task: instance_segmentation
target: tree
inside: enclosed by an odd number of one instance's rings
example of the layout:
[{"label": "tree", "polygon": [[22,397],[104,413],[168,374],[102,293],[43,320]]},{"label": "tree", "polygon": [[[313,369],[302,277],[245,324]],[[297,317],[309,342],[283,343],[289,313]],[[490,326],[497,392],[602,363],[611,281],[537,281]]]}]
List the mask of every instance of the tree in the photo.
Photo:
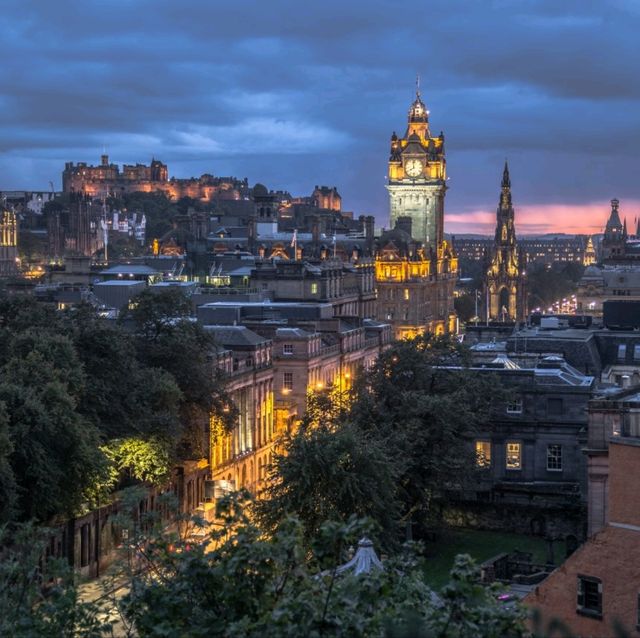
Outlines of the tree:
[{"label": "tree", "polygon": [[73,515],[83,501],[83,491],[88,482],[93,467],[99,462],[97,430],[76,412],[76,400],[67,387],[58,377],[56,368],[36,351],[23,358],[13,358],[0,370],[0,400],[6,405],[9,418],[8,428],[12,451],[9,458],[18,489],[17,510],[21,518],[48,521],[52,517]]},{"label": "tree", "polygon": [[14,517],[16,504],[18,496],[14,473],[11,464],[11,454],[13,451],[13,447],[10,436],[9,425],[9,419],[4,402],[0,404],[0,523],[11,521]]},{"label": "tree", "polygon": [[317,534],[323,522],[327,520],[347,521],[354,514],[360,517],[371,517],[381,528],[376,536],[388,543],[397,537],[399,512],[395,491],[397,465],[390,461],[380,442],[353,425],[324,421],[316,426],[305,421],[296,434],[283,441],[284,453],[275,455],[269,476],[269,486],[256,506],[259,519],[268,529],[275,529],[285,514],[296,515],[304,525],[305,537],[310,538]]},{"label": "tree", "polygon": [[225,391],[222,377],[211,357],[214,346],[210,335],[197,323],[190,318],[191,310],[190,302],[180,290],[169,288],[158,293],[147,290],[137,296],[134,307],[122,315],[121,322],[133,324],[138,359],[147,366],[163,370],[172,375],[181,391],[180,415],[183,429],[179,451],[183,456],[202,456],[206,448],[205,433],[211,414],[216,413],[225,416],[224,407],[230,403]]},{"label": "tree", "polygon": [[423,336],[410,341],[399,342],[381,356],[372,372],[360,381],[350,417],[362,431],[380,442],[391,459],[400,464],[398,490],[403,520],[432,525],[438,521],[438,511],[434,504],[448,491],[460,489],[475,471],[475,455],[471,442],[476,431],[489,425],[493,405],[501,393],[498,379],[477,375],[468,369],[469,354],[465,347],[452,338]]}]

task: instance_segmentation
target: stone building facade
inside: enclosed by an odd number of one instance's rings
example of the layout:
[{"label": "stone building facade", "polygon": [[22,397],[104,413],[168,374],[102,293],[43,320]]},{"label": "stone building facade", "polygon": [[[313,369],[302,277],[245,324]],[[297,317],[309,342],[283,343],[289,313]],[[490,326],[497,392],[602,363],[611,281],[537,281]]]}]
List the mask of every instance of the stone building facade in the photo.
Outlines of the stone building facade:
[{"label": "stone building facade", "polygon": [[375,262],[377,293],[377,320],[392,324],[395,339],[411,338],[423,333],[442,334],[456,332],[456,317],[453,305],[453,296],[458,274],[458,261],[448,242],[443,241],[436,252],[426,253],[420,242],[414,240],[411,233],[412,219],[399,217],[394,230],[385,232],[378,238]]},{"label": "stone building facade", "polygon": [[443,132],[435,138],[431,135],[429,123],[429,113],[417,90],[416,97],[409,110],[407,127],[405,134],[399,138],[394,131],[391,138],[391,149],[388,167],[388,182],[387,189],[389,193],[391,227],[402,217],[411,217],[413,237],[423,245],[426,253],[435,252],[440,248],[444,238],[444,202],[446,190],[446,164]]},{"label": "stone building facade", "polygon": [[523,254],[519,250],[516,240],[514,213],[509,172],[507,163],[505,163],[501,187],[500,201],[497,211],[497,221],[493,247],[489,256],[486,268],[485,285],[486,316],[487,320],[507,322],[514,321],[525,321],[527,313],[526,273]]},{"label": "stone building facade", "polygon": [[632,635],[638,635],[640,604],[640,561],[636,558],[640,553],[640,493],[637,488],[640,478],[640,396],[637,388],[594,401],[590,406],[589,439],[589,486],[590,530],[593,535],[525,599],[525,604],[540,611],[544,620],[559,619],[577,636],[615,636],[614,623],[618,622]]},{"label": "stone building facade", "polygon": [[80,162],[76,164],[68,161],[62,174],[62,185],[64,193],[77,192],[93,197],[114,196],[135,192],[162,192],[172,199],[179,199],[183,197],[189,197],[203,201],[222,199],[238,200],[247,198],[249,194],[248,181],[230,177],[215,177],[206,173],[199,178],[178,179],[169,177],[167,165],[153,158],[150,164],[123,165],[122,169],[116,164],[110,162],[108,155],[103,154],[99,165],[95,166]]},{"label": "stone building facade", "polygon": [[18,229],[19,227],[17,215],[12,210],[2,210],[0,207],[0,276],[12,275],[17,273],[18,269],[17,258],[18,260]]},{"label": "stone building facade", "polygon": [[274,403],[274,371],[272,353],[273,345],[271,341],[242,326],[208,326],[204,328],[209,332],[220,349],[217,357],[218,367],[222,370],[227,381],[226,389],[230,397],[237,415],[233,429],[227,433],[215,417],[211,422],[210,463],[212,480],[230,488],[245,488],[255,493],[259,491],[261,481],[264,477],[264,468],[270,463],[277,433],[288,426],[287,420],[290,414],[276,414]]},{"label": "stone building facade", "polygon": [[501,354],[491,361],[474,367],[478,374],[496,375],[507,394],[506,402],[497,403],[489,431],[477,433],[474,443],[479,473],[473,489],[465,492],[463,506],[451,508],[451,517],[458,523],[544,536],[556,540],[568,540],[574,544],[585,535],[587,481],[586,464],[582,450],[586,440],[586,407],[594,392],[596,381],[594,377],[579,373],[558,356],[514,358]]}]

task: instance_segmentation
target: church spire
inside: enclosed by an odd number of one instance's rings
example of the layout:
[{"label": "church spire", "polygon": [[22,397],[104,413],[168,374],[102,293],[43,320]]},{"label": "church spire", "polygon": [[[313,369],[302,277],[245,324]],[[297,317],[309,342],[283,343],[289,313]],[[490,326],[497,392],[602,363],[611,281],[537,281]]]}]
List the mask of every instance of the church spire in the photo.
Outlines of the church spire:
[{"label": "church spire", "polygon": [[500,204],[499,209],[505,210],[511,208],[512,204],[511,188],[511,184],[508,166],[506,159],[504,167],[501,188]]},{"label": "church spire", "polygon": [[507,160],[505,158],[505,163],[503,173],[502,184],[502,188],[510,188],[511,186],[509,171],[508,164]]}]

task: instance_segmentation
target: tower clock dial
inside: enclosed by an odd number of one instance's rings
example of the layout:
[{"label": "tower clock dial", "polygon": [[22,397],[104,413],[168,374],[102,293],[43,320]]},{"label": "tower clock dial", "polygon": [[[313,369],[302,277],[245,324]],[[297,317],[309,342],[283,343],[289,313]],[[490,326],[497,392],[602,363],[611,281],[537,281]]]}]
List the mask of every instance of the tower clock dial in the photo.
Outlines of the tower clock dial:
[{"label": "tower clock dial", "polygon": [[405,171],[408,176],[413,177],[417,177],[422,173],[423,169],[423,165],[421,161],[417,159],[411,159],[406,162],[405,167]]}]

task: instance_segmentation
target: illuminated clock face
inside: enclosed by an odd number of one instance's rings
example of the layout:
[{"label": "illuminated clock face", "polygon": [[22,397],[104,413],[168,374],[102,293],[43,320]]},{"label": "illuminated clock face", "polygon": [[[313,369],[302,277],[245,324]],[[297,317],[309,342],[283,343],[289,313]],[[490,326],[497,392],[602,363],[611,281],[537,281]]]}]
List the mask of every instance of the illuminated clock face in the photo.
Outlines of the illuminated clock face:
[{"label": "illuminated clock face", "polygon": [[405,170],[406,174],[412,177],[419,176],[423,170],[423,166],[421,161],[417,159],[411,159],[406,162],[405,166]]}]

